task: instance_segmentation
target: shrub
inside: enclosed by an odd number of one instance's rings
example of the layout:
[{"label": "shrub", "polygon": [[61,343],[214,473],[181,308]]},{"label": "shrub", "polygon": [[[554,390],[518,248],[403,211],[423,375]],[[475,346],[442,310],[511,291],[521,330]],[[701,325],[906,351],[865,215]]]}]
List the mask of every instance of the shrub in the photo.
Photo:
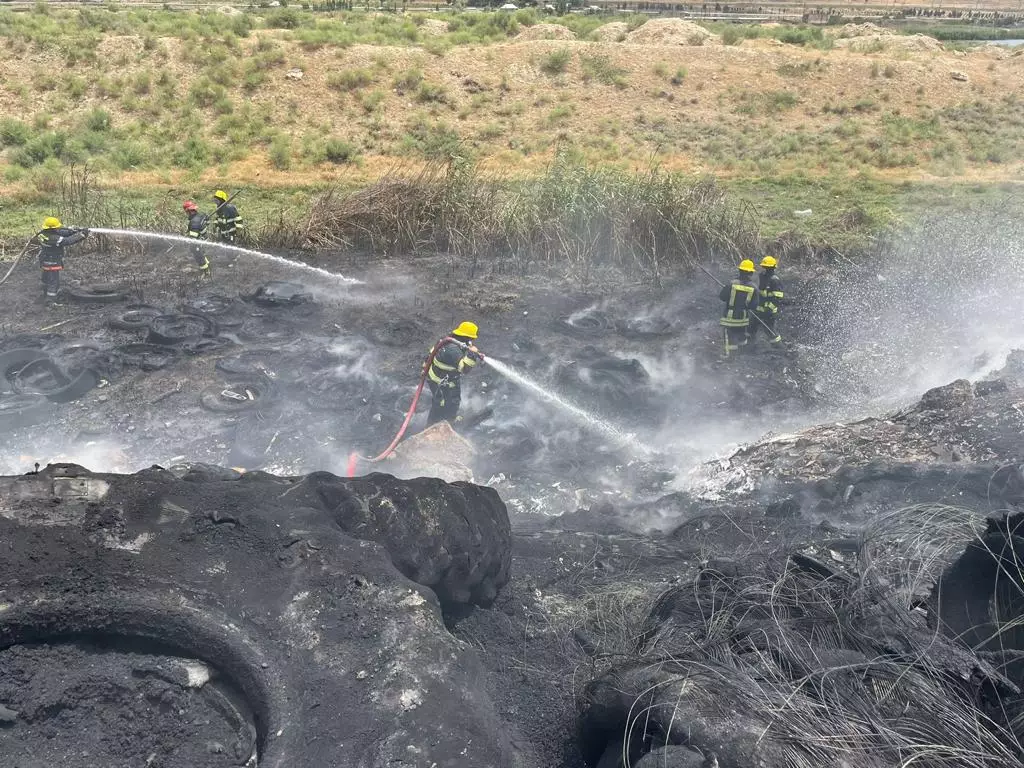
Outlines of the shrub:
[{"label": "shrub", "polygon": [[392,84],[395,90],[401,94],[417,89],[423,80],[423,74],[421,70],[413,68],[399,74],[394,80]]},{"label": "shrub", "polygon": [[111,116],[109,112],[101,108],[92,108],[86,116],[84,123],[86,128],[90,131],[97,132],[105,132],[109,130],[111,126]]},{"label": "shrub", "polygon": [[343,70],[329,73],[327,77],[327,85],[335,90],[344,91],[352,91],[361,89],[370,85],[374,82],[374,76],[373,72],[367,69],[361,68],[357,69]]},{"label": "shrub", "polygon": [[416,100],[422,103],[447,103],[448,97],[446,88],[442,85],[422,82],[419,87],[416,94]]},{"label": "shrub", "polygon": [[5,118],[0,121],[0,144],[5,147],[10,146],[22,146],[27,143],[32,134],[32,128],[22,121],[14,118]]},{"label": "shrub", "polygon": [[549,75],[554,76],[566,72],[572,59],[572,53],[567,47],[549,52],[542,60],[540,66],[541,71]]},{"label": "shrub", "polygon": [[724,45],[735,45],[743,39],[743,35],[741,34],[740,30],[733,26],[729,26],[722,31],[721,38]]},{"label": "shrub", "polygon": [[386,97],[385,93],[378,89],[372,91],[363,95],[360,101],[362,108],[369,114],[376,112]]},{"label": "shrub", "polygon": [[336,138],[329,138],[326,143],[324,149],[326,159],[330,162],[336,164],[345,164],[354,162],[358,155],[356,147],[352,144],[346,141]]},{"label": "shrub", "polygon": [[286,170],[290,168],[292,156],[291,145],[291,139],[287,136],[279,136],[272,141],[269,153],[270,161],[273,167],[279,170]]},{"label": "shrub", "polygon": [[581,55],[580,59],[584,82],[596,81],[605,84],[622,88],[626,87],[627,83],[625,76],[628,72],[611,61],[607,56],[595,54],[596,55]]}]

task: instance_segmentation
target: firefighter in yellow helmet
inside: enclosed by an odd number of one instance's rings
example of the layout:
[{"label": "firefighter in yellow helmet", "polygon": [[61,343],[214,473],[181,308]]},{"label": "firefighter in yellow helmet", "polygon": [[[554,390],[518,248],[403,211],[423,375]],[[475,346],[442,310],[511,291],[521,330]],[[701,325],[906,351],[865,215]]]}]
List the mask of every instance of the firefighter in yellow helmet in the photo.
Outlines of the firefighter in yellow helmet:
[{"label": "firefighter in yellow helmet", "polygon": [[759,301],[758,291],[753,282],[755,268],[752,260],[744,259],[738,266],[737,276],[720,290],[720,299],[725,305],[719,322],[724,329],[725,353],[727,357],[747,344],[747,334],[752,321],[752,314],[756,311]]},{"label": "firefighter in yellow helmet", "polygon": [[749,329],[749,337],[752,342],[756,339],[757,333],[761,330],[765,330],[769,344],[779,344],[783,338],[778,334],[776,325],[781,305],[784,299],[783,285],[776,273],[777,261],[773,256],[767,255],[760,261],[761,272],[759,276],[759,305],[757,311],[757,316],[762,322],[753,321]]},{"label": "firefighter in yellow helmet", "polygon": [[447,341],[441,340],[432,361],[428,358],[424,363],[428,385],[432,394],[432,402],[427,423],[428,427],[441,421],[455,422],[461,403],[461,375],[484,357],[474,345],[478,337],[478,328],[476,324],[467,321],[462,323],[452,331]]},{"label": "firefighter in yellow helmet", "polygon": [[217,240],[227,244],[234,244],[240,234],[243,227],[243,221],[235,205],[231,203],[228,194],[222,190],[217,190],[213,196],[213,201],[216,207],[212,216]]},{"label": "firefighter in yellow helmet", "polygon": [[35,235],[34,242],[40,246],[39,259],[42,272],[42,283],[44,294],[47,299],[56,299],[60,290],[60,276],[64,266],[65,248],[83,241],[89,234],[89,230],[63,227],[59,219],[53,216],[44,218],[42,229]]}]

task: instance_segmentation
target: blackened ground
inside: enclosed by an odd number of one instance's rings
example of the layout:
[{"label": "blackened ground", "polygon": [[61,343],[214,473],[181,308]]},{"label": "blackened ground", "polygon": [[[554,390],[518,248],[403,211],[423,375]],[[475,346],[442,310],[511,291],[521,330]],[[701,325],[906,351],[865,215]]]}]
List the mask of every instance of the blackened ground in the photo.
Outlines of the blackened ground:
[{"label": "blackened ground", "polygon": [[[212,283],[197,278],[187,254],[106,250],[73,254],[65,276],[70,283],[100,276],[119,285],[129,299],[168,311],[210,311],[220,327],[221,348],[190,349],[161,370],[145,371],[133,364],[109,372],[101,386],[74,403],[50,405],[39,423],[12,431],[0,461],[6,471],[20,471],[59,457],[109,469],[128,470],[189,460],[292,473],[318,469],[343,470],[352,449],[373,456],[389,443],[401,423],[429,345],[465,318],[481,326],[480,347],[649,445],[650,453],[623,448],[484,366],[465,378],[463,409],[468,416],[492,408],[493,415],[467,432],[478,448],[477,478],[491,481],[514,511],[558,514],[607,499],[628,501],[656,497],[684,470],[708,455],[780,424],[803,418],[815,402],[798,343],[778,355],[763,349],[747,360],[722,362],[717,291],[711,281],[665,287],[603,285],[587,291],[567,289],[562,278],[493,276],[465,282],[443,257],[396,263],[330,257],[330,268],[367,281],[350,287],[256,260],[216,261]],[[1,289],[5,300],[1,345],[46,344],[50,351],[86,338],[105,350],[146,340],[146,332],[110,327],[125,305],[43,304],[36,268],[26,263]],[[314,298],[313,305],[269,307],[247,299],[273,278],[301,282]],[[240,369],[269,378],[273,387],[252,406],[219,396],[239,383]],[[203,389],[227,404],[213,412],[199,406]],[[603,319],[579,334],[572,323],[596,313]],[[429,393],[411,427],[414,432],[424,425]]]},{"label": "blackened ground", "polygon": [[193,768],[215,768],[244,765],[255,752],[256,729],[240,695],[225,682],[208,680],[215,671],[195,659],[105,647],[86,642],[15,646],[0,652],[0,704],[8,711],[0,730],[0,753],[9,768],[32,768],[104,766],[114,768],[189,766]]}]

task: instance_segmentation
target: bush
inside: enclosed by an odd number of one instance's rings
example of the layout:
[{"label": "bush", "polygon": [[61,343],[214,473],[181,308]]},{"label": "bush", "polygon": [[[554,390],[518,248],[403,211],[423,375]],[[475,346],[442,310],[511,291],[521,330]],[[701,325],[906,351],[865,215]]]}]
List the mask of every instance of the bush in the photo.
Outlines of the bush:
[{"label": "bush", "polygon": [[541,71],[552,76],[558,75],[566,72],[572,59],[572,52],[567,48],[563,48],[548,53],[542,60],[540,66]]},{"label": "bush", "polygon": [[735,45],[741,41],[744,38],[739,29],[734,26],[730,26],[722,31],[721,38],[724,45]]},{"label": "bush", "polygon": [[625,77],[628,72],[611,61],[607,56],[599,55],[581,55],[580,60],[583,73],[583,80],[587,82],[594,81],[623,88],[628,84]]},{"label": "bush", "polygon": [[423,81],[423,74],[420,69],[412,68],[398,75],[393,81],[393,86],[396,91],[401,94],[417,89]]},{"label": "bush", "polygon": [[279,136],[272,141],[269,154],[271,165],[278,170],[288,170],[291,165],[292,154],[291,149],[291,139],[287,136]]},{"label": "bush", "polygon": [[358,155],[356,147],[347,141],[335,138],[327,139],[325,147],[325,156],[328,161],[335,164],[345,164],[354,162]]},{"label": "bush", "polygon": [[22,121],[14,118],[5,118],[0,121],[0,144],[5,147],[10,146],[22,146],[27,143],[32,134],[32,128]]},{"label": "bush", "polygon": [[374,82],[374,75],[372,71],[362,68],[357,69],[343,70],[329,73],[327,77],[327,85],[335,90],[344,91],[352,91],[361,89],[370,85]]},{"label": "bush", "polygon": [[447,91],[445,87],[441,85],[424,82],[419,85],[416,95],[416,100],[422,103],[447,103],[448,99]]},{"label": "bush", "polygon": [[105,132],[109,130],[111,126],[111,116],[109,112],[104,109],[96,107],[92,109],[86,116],[84,123],[85,127],[90,131],[97,132]]}]

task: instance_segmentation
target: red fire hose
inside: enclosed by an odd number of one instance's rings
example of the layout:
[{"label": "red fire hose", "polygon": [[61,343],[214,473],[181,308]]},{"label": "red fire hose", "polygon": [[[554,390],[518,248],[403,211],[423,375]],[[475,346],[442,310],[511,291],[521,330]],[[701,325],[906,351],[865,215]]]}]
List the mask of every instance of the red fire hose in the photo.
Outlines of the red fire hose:
[{"label": "red fire hose", "polygon": [[410,423],[415,412],[426,381],[427,374],[439,349],[445,344],[456,340],[450,337],[445,337],[438,341],[428,355],[417,387],[414,394],[412,401],[401,426],[393,440],[384,451],[374,458],[364,457],[355,452],[350,454],[347,467],[347,477],[354,477],[359,460],[371,463],[377,463],[387,458],[392,454],[403,437]]}]

